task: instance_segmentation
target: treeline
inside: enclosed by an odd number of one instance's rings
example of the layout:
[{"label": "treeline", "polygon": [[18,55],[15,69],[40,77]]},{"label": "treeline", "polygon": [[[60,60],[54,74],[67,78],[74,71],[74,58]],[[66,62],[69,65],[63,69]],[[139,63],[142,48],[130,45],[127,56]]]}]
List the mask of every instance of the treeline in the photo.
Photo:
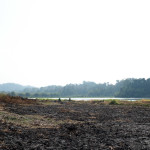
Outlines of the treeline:
[{"label": "treeline", "polygon": [[13,96],[30,97],[36,97],[34,98],[41,97],[86,97],[128,97],[126,98],[133,97],[150,97],[150,78],[146,80],[147,79],[142,78],[138,79],[130,78],[129,79],[121,80],[119,81],[118,79],[115,85],[108,83],[97,84],[93,82],[85,82],[85,81],[81,84],[69,84],[65,86],[50,86],[38,88],[27,88],[22,91],[24,92],[10,92],[9,94]]}]

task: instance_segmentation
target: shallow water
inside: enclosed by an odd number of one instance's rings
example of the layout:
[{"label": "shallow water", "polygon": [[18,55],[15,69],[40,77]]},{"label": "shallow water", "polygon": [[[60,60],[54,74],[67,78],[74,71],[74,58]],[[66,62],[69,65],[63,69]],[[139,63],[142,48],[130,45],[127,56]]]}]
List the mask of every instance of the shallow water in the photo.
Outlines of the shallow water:
[{"label": "shallow water", "polygon": [[[79,101],[84,100],[82,101],[96,100],[107,100],[112,99],[113,101],[113,99],[117,100],[115,99],[119,100],[123,100],[134,101],[145,99],[150,99],[150,98],[116,98],[109,97],[105,98],[71,98],[71,100]],[[69,98],[61,98],[61,100],[69,100]],[[59,99],[57,98],[42,98],[45,99]]]}]

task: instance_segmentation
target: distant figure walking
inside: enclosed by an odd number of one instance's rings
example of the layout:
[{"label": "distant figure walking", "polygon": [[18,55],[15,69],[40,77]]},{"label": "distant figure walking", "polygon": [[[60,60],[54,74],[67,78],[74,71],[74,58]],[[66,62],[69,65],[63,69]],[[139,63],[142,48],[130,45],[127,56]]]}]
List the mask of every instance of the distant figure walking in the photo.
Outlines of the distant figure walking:
[{"label": "distant figure walking", "polygon": [[69,101],[71,101],[71,98],[69,98]]}]

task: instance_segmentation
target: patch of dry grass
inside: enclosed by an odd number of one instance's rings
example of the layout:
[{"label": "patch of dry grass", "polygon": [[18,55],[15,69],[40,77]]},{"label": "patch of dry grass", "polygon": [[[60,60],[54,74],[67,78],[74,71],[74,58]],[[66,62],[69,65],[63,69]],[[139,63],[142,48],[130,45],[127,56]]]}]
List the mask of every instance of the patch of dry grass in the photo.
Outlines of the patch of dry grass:
[{"label": "patch of dry grass", "polygon": [[[114,100],[119,105],[134,105],[141,106],[139,105],[148,106],[150,105],[150,99],[144,99],[135,101],[123,100],[114,99],[110,99],[108,100],[103,100],[105,101],[101,100],[96,100],[82,101],[84,100],[80,101],[75,101],[67,102],[69,101],[65,102],[66,101],[62,102],[66,104],[64,105],[74,105],[79,104],[77,105],[83,104],[102,105],[110,105],[110,102]],[[59,103],[56,101],[57,102],[47,100],[46,101],[42,101],[38,102],[41,104],[48,105],[61,105],[61,103]]]},{"label": "patch of dry grass", "polygon": [[10,113],[6,111],[0,111],[0,120],[2,120],[2,122],[13,123],[15,125],[24,126],[22,127],[37,128],[46,128],[57,127],[62,124],[67,123],[76,123],[77,121],[72,120],[68,119],[64,120],[56,120],[55,118],[49,117],[38,115],[19,115],[14,113]]},{"label": "patch of dry grass", "polygon": [[13,104],[33,104],[37,101],[35,100],[33,100],[24,98],[17,96],[12,96],[4,94],[0,94],[0,103]]}]

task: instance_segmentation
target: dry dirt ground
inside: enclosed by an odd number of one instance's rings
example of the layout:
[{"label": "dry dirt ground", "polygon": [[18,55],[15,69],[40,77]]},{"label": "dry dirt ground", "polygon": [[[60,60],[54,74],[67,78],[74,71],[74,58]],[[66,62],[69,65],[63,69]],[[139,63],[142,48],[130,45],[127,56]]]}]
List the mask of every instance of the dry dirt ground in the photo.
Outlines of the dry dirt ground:
[{"label": "dry dirt ground", "polygon": [[11,104],[1,104],[0,109],[0,150],[66,150],[132,150],[150,150],[150,107],[145,106],[125,105],[108,105],[102,103],[82,102],[67,102],[43,101],[45,102],[27,105]]}]

